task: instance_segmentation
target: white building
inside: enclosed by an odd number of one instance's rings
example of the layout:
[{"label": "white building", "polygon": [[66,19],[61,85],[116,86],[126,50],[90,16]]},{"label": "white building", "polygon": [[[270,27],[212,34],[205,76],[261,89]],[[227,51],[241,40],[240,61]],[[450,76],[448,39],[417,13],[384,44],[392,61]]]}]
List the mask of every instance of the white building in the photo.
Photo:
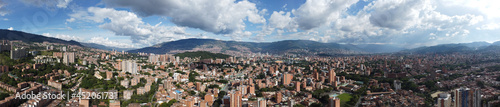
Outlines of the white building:
[{"label": "white building", "polygon": [[452,101],[451,96],[451,95],[447,93],[441,93],[438,98],[437,105],[439,107],[450,107],[451,105],[451,99]]},{"label": "white building", "polygon": [[75,53],[73,52],[64,52],[63,59],[63,63],[66,64],[74,63],[75,61]]},{"label": "white building", "polygon": [[136,74],[137,72],[137,65],[136,61],[132,60],[124,60],[126,61],[122,61],[121,65],[123,73],[124,72],[128,72],[132,74]]}]

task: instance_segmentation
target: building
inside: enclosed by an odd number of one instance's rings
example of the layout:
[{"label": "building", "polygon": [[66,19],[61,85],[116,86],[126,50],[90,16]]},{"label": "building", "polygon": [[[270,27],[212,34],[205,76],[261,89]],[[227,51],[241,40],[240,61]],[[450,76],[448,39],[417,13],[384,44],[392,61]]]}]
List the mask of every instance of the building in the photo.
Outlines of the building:
[{"label": "building", "polygon": [[0,43],[0,50],[1,52],[6,51],[10,51],[11,49],[11,45],[9,41],[7,40],[1,40]]},{"label": "building", "polygon": [[63,53],[61,52],[53,52],[53,56],[58,58],[62,58],[63,57]]},{"label": "building", "polygon": [[138,87],[136,91],[138,95],[142,95],[146,93],[147,91],[145,87],[139,87],[139,89]]},{"label": "building", "polygon": [[454,103],[455,107],[481,107],[481,94],[480,89],[462,88],[458,88],[460,89],[456,89],[452,92],[454,92]]},{"label": "building", "polygon": [[130,98],[131,100],[131,96],[133,95],[133,90],[126,90],[124,91],[123,92],[123,99],[129,100]]},{"label": "building", "polygon": [[110,71],[106,71],[106,79],[109,80],[113,77],[113,73]]},{"label": "building", "polygon": [[301,86],[300,88],[301,82],[296,82],[296,86],[295,84],[296,90],[297,92],[301,92],[300,91]]},{"label": "building", "polygon": [[109,100],[109,107],[120,107],[120,101],[118,100]]},{"label": "building", "polygon": [[0,65],[0,73],[7,72],[9,72],[9,66],[5,65]]},{"label": "building", "polygon": [[202,91],[201,88],[202,85],[201,82],[196,82],[196,90],[198,91]]},{"label": "building", "polygon": [[293,75],[290,73],[287,72],[283,74],[283,81],[282,79],[283,85],[285,85],[286,86],[290,84],[292,79],[293,79]]},{"label": "building", "polygon": [[232,91],[230,94],[230,107],[242,107],[242,96],[240,92],[241,91]]},{"label": "building", "polygon": [[195,102],[195,99],[191,97],[187,99],[184,101],[184,103],[185,107],[194,107],[195,105],[194,106]]},{"label": "building", "polygon": [[281,103],[282,99],[283,96],[281,92],[277,92],[276,95],[276,103]]},{"label": "building", "polygon": [[439,96],[437,100],[437,106],[440,107],[451,107],[451,102],[452,98],[451,100],[451,95],[447,93],[443,93],[439,94]]},{"label": "building", "polygon": [[133,77],[130,81],[130,86],[134,86],[138,84],[140,82],[140,78],[136,77]]},{"label": "building", "polygon": [[64,52],[63,59],[63,63],[66,64],[75,63],[75,53],[73,52]]},{"label": "building", "polygon": [[256,107],[267,107],[267,103],[265,98],[258,98],[258,106]]},{"label": "building", "polygon": [[[89,99],[85,99],[91,97],[91,95],[88,95],[82,94],[82,97],[78,98],[80,99],[79,102],[79,107],[88,107],[90,106],[90,102]],[[82,93],[92,93],[92,91],[88,89],[81,88],[78,90]]]},{"label": "building", "polygon": [[331,69],[328,74],[329,74],[329,78],[327,79],[329,79],[329,83],[331,84],[335,84],[334,83],[336,80],[336,74],[334,70],[335,69]]},{"label": "building", "polygon": [[214,101],[214,95],[209,93],[210,94],[206,94],[204,97],[204,100],[208,102],[210,102]]},{"label": "building", "polygon": [[253,86],[249,86],[248,89],[248,93],[253,94],[251,95],[255,95],[255,87]]},{"label": "building", "polygon": [[394,80],[394,89],[396,90],[400,90],[401,88],[401,81],[397,80]]},{"label": "building", "polygon": [[123,72],[128,72],[132,74],[136,74],[137,72],[137,65],[136,61],[132,60],[124,60],[126,61],[122,61],[121,64],[122,64],[121,67],[123,68],[121,68]]},{"label": "building", "polygon": [[126,88],[130,87],[129,86],[129,80],[122,80],[121,82],[120,80],[120,85],[121,85]]},{"label": "building", "polygon": [[49,80],[48,83],[48,85],[56,88],[57,89],[62,90],[62,83],[54,81],[55,80]]},{"label": "building", "polygon": [[315,69],[313,73],[314,78],[315,80],[319,80],[319,74],[316,69]]},{"label": "building", "polygon": [[328,107],[340,107],[340,99],[336,97],[331,97],[329,100],[329,102]]},{"label": "building", "polygon": [[10,55],[11,59],[18,60],[16,59],[20,59],[26,57],[27,57],[28,53],[27,55],[28,51],[27,53],[26,49],[22,48],[18,48],[10,50]]}]

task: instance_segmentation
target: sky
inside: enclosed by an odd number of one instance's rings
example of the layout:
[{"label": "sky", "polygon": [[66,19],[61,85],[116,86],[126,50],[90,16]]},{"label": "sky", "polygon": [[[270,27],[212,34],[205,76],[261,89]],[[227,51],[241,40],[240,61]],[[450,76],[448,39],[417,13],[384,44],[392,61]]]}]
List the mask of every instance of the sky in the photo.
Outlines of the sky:
[{"label": "sky", "polygon": [[500,40],[500,5],[500,0],[0,0],[0,29],[15,30],[68,40],[90,43],[94,43],[113,47],[128,48],[139,48],[151,46],[159,43],[190,38],[207,38],[211,39],[256,42],[271,42],[283,40],[309,40],[321,42],[331,42],[351,44],[387,44],[410,48],[451,43],[466,43],[479,41],[494,42]]}]

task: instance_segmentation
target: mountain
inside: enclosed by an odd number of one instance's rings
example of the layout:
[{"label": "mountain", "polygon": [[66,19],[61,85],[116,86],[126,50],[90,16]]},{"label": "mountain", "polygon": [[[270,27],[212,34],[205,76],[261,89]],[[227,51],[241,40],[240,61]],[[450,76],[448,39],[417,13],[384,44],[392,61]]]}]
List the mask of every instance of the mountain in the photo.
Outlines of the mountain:
[{"label": "mountain", "polygon": [[[191,39],[186,39],[168,42],[161,43],[153,46],[134,50],[130,50],[127,52],[135,53],[139,52],[161,54],[168,53],[173,54],[178,53],[182,53],[188,51],[206,51],[214,53],[222,53],[232,55],[242,55],[250,53],[260,53],[283,54],[287,53],[298,54],[314,55],[321,54],[331,55],[344,54],[359,54],[372,53],[393,52],[398,51],[403,49],[395,46],[385,46],[380,45],[379,47],[384,47],[385,49],[380,48],[380,49],[371,47],[366,45],[361,48],[358,46],[349,44],[327,43],[323,43],[314,41],[306,40],[287,40],[272,42],[261,42],[263,43],[249,42],[227,41],[208,39],[199,39],[193,38]],[[365,51],[368,47],[372,50]]]},{"label": "mountain", "polygon": [[83,43],[79,43],[86,47],[94,48],[99,49],[111,51],[113,50],[120,51],[126,51],[134,49],[135,48],[125,48],[111,47],[98,44],[92,43],[85,43],[81,42]]},{"label": "mountain", "polygon": [[200,59],[216,59],[218,58],[225,59],[231,56],[219,53],[212,53],[205,51],[197,51],[195,52],[187,52],[175,54],[174,56],[178,56],[182,59],[186,57],[194,58],[196,57],[200,57]]},{"label": "mountain", "polygon": [[492,45],[500,46],[500,41],[497,41],[491,44]]},{"label": "mountain", "polygon": [[500,41],[494,43],[490,43],[486,42],[481,42],[462,43],[454,44],[442,44],[434,46],[427,46],[411,49],[400,51],[400,53],[414,53],[418,54],[435,53],[445,53],[464,52],[491,52],[499,50],[500,52]]},{"label": "mountain", "polygon": [[475,50],[479,49],[484,48],[491,45],[490,43],[486,42],[482,41],[484,42],[479,42],[465,43],[459,43],[462,45],[469,47],[469,48],[473,48]]},{"label": "mountain", "polygon": [[68,41],[56,38],[43,36],[41,35],[27,33],[19,31],[15,31],[11,30],[0,29],[0,40],[19,40],[25,42],[31,43],[32,42],[37,42],[41,43],[47,41],[45,42],[55,43],[59,43],[69,45],[73,45],[82,46],[79,42],[71,40],[72,41]]},{"label": "mountain", "polygon": [[413,49],[408,50],[404,50],[400,52],[407,53],[415,53],[420,54],[435,53],[442,54],[446,53],[463,52],[473,51],[474,49],[463,44],[440,44],[442,45],[431,46],[421,47]]},{"label": "mountain", "polygon": [[358,44],[360,45],[355,45],[360,48],[362,48],[360,49],[366,52],[373,53],[388,53],[397,52],[407,49],[405,48],[399,47],[394,45],[384,44]]}]

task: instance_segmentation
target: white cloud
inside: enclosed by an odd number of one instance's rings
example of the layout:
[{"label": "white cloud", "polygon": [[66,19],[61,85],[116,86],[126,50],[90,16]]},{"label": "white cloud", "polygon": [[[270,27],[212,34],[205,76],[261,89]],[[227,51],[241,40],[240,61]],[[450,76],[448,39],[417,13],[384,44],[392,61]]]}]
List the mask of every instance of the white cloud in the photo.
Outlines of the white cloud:
[{"label": "white cloud", "polygon": [[61,34],[55,34],[55,35],[48,33],[43,33],[42,35],[44,36],[57,38],[69,41],[71,40],[78,41],[80,42],[84,40],[84,39],[80,37],[67,35]]},{"label": "white cloud", "polygon": [[309,30],[320,26],[329,24],[332,21],[334,21],[340,17],[341,13],[345,11],[346,9],[357,2],[359,1],[357,0],[307,0],[305,4],[303,4],[296,10],[292,10],[292,13],[297,17],[296,21],[301,29],[305,30]]},{"label": "white cloud", "polygon": [[[483,15],[472,12],[471,13],[453,14],[446,12],[440,11],[438,2],[430,0],[402,0],[398,1],[388,0],[377,0],[370,3],[354,15],[347,14],[347,11],[339,14],[346,15],[336,19],[329,19],[334,23],[327,25],[328,27],[319,26],[315,30],[319,31],[319,36],[307,34],[301,34],[305,36],[313,37],[314,39],[307,39],[310,40],[319,40],[324,41],[325,39],[330,42],[357,43],[396,43],[414,47],[424,45],[434,45],[437,43],[450,43],[464,40],[468,35],[472,33],[474,29],[491,29],[498,28],[493,24],[483,25],[488,18]],[[452,10],[456,8],[448,8],[448,10]]]},{"label": "white cloud", "polygon": [[492,30],[499,29],[500,27],[500,23],[488,23],[490,24],[485,24],[481,26],[476,28],[478,30]]},{"label": "white cloud", "polygon": [[372,7],[373,11],[371,14],[370,18],[369,18],[371,23],[376,26],[399,30],[407,28],[419,23],[419,22],[418,18],[420,14],[419,14],[422,10],[424,6],[424,1],[420,0],[405,0],[401,1],[385,0],[378,0],[380,1],[375,1]]},{"label": "white cloud", "polygon": [[269,26],[273,28],[277,28],[278,30],[282,30],[286,29],[292,32],[296,32],[298,27],[298,26],[295,22],[293,18],[290,17],[291,13],[290,12],[286,12],[286,13],[282,11],[278,12],[274,11],[272,15],[270,16],[269,21]]},{"label": "white cloud", "polygon": [[[69,22],[73,22],[76,20],[90,21],[91,22],[100,23],[99,27],[113,32],[115,35],[122,36],[130,36],[133,43],[139,43],[144,46],[150,46],[158,43],[180,39],[186,38],[186,35],[191,35],[185,32],[186,27],[168,26],[161,26],[161,22],[153,26],[144,22],[136,14],[127,11],[117,10],[110,8],[89,7],[86,11],[78,11],[68,16],[72,17],[66,20]],[[104,21],[108,19],[110,21]]]},{"label": "white cloud", "polygon": [[13,27],[9,27],[8,30],[14,30]]},{"label": "white cloud", "polygon": [[142,16],[149,16],[153,15],[166,16],[171,17],[171,22],[175,23],[176,25],[189,27],[194,28],[198,28],[205,31],[212,32],[216,34],[228,34],[245,30],[246,25],[245,25],[244,21],[248,21],[252,23],[265,23],[266,20],[259,14],[259,10],[257,9],[255,4],[250,2],[246,0],[241,1],[229,0],[220,0],[216,1],[210,0],[150,0],[146,1],[130,0],[105,0],[103,1],[107,6],[114,7],[124,7],[129,8],[135,12]]},{"label": "white cloud", "polygon": [[126,41],[122,41],[114,40],[116,41],[110,40],[108,39],[110,38],[98,37],[92,37],[91,39],[86,42],[90,43],[94,43],[98,44],[112,47],[127,48],[137,48],[136,45],[134,45],[130,43],[124,42]]},{"label": "white cloud", "polygon": [[24,3],[30,5],[32,5],[40,7],[52,7],[63,8],[67,8],[68,4],[73,1],[71,0],[20,0]]},{"label": "white cloud", "polygon": [[[0,16],[4,16],[9,13],[11,12],[4,7],[8,4],[2,1],[4,0],[0,0]],[[5,17],[4,21],[6,19]]]},{"label": "white cloud", "polygon": [[[298,32],[291,35],[301,34],[305,34],[298,31],[298,29],[306,30],[306,32],[309,32],[309,30],[327,25],[327,26],[332,22],[336,22],[341,16],[341,14],[347,10],[347,8],[356,3],[359,0],[307,0],[306,3],[302,4],[298,9],[294,9],[289,12],[279,11],[274,11],[270,16],[268,25],[262,25],[262,31],[258,32],[256,36],[251,39],[261,41],[265,40],[264,37],[273,34],[273,32],[276,32],[278,37],[282,37],[282,33],[291,33]],[[311,36],[309,35],[301,35],[304,36]],[[311,39],[306,37],[307,40]],[[285,37],[291,39],[291,37]],[[315,38],[311,40],[316,40]],[[306,34],[310,34],[310,33],[306,33]]]}]

